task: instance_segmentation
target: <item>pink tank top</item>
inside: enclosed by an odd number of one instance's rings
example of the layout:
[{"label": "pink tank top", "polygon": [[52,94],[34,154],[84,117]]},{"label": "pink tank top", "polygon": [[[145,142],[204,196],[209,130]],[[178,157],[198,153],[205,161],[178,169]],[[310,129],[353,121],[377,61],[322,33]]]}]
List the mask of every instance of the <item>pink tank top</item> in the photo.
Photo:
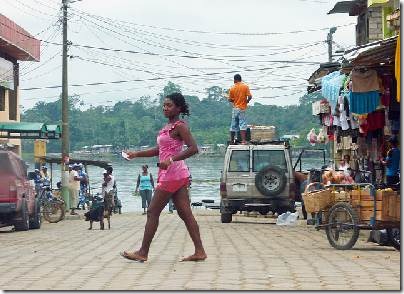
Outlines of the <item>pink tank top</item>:
[{"label": "pink tank top", "polygon": [[[159,132],[157,139],[157,144],[159,148],[159,162],[169,159],[171,157],[176,155],[182,151],[184,142],[180,140],[170,137],[170,133],[177,125],[186,122],[179,120],[173,124],[169,124],[162,128]],[[158,174],[158,182],[163,181],[180,180],[189,177],[189,171],[184,161],[183,160],[174,162],[165,170],[159,169]]]}]

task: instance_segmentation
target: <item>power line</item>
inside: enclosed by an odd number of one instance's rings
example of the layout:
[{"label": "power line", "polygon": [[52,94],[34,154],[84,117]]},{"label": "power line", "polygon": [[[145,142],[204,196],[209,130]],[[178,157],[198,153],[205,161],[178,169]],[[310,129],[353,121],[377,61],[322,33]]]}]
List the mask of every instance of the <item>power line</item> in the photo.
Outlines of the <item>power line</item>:
[{"label": "power line", "polygon": [[[189,69],[193,69],[200,70],[199,68],[194,68],[186,67]],[[253,60],[238,60],[241,61],[246,61],[250,62]],[[259,61],[262,62],[266,62],[267,64],[268,60],[263,60],[265,61]],[[308,57],[302,57],[303,59],[306,58],[310,58]],[[177,55],[169,55],[172,56],[179,56]],[[234,66],[232,65],[228,65],[232,67]],[[314,64],[318,64],[317,62]],[[89,22],[92,23],[94,22]],[[215,61],[217,61],[216,59]],[[148,53],[149,55],[149,52]]]},{"label": "power line", "polygon": [[60,64],[48,70],[44,73],[39,74],[35,76],[25,79],[22,79],[23,82],[24,80],[24,82],[39,78],[40,77],[41,77],[45,76],[49,74],[53,74],[56,70],[61,68],[63,66],[61,65]]},{"label": "power line", "polygon": [[[91,92],[74,93],[70,96],[79,96],[82,98],[81,96],[85,95],[94,94],[115,93],[132,91],[135,90],[144,89],[144,87],[130,87],[132,88],[108,90]],[[300,93],[302,93],[301,89],[300,91],[295,91],[291,93],[273,96],[258,96],[254,95],[255,99],[272,99],[291,96]],[[53,95],[51,96],[27,98],[23,99],[26,100],[44,100],[49,99],[60,98],[60,95]],[[182,85],[179,88],[188,90],[189,92],[203,94],[207,94],[207,92],[206,91],[191,89]],[[291,89],[276,89],[279,90],[289,91]],[[124,100],[118,100],[114,103],[116,103]],[[150,86],[146,88],[153,88]],[[109,100],[112,98],[105,98]]]},{"label": "power line", "polygon": [[[136,70],[148,73],[156,77],[161,76],[161,74],[159,73],[143,69],[139,69],[135,67],[119,66],[121,65],[111,64],[99,60],[95,60],[83,58],[78,56],[73,56],[73,59],[78,59],[80,60],[89,62],[106,66],[128,70]],[[271,79],[271,82],[281,82],[296,81],[297,77],[291,77],[291,79],[280,79],[274,80],[276,79]],[[162,76],[162,78],[167,78],[164,76]],[[277,75],[281,77],[283,76],[279,75]],[[172,73],[170,74],[174,74],[176,73]],[[216,80],[216,77],[215,79],[212,80]],[[269,73],[265,74],[268,75],[268,74]],[[301,79],[304,80],[306,79]]]},{"label": "power line", "polygon": [[[220,75],[225,74],[238,73],[239,71],[232,70],[232,71],[221,72],[217,72],[205,74],[192,74],[172,76],[162,77],[157,77],[145,79],[120,80],[116,81],[102,82],[97,82],[81,84],[71,84],[68,86],[73,87],[96,86],[100,85],[111,84],[118,84],[132,82],[157,81],[156,80],[172,79],[192,77],[202,77],[208,75]],[[60,85],[56,85],[52,86],[39,87],[23,88],[19,90],[28,91],[46,89],[51,89],[60,88]],[[287,85],[285,86],[279,86],[273,87],[269,86],[266,88],[273,88],[275,89],[294,86],[292,85]],[[263,68],[258,70],[269,70],[274,69],[269,67],[267,68]],[[251,69],[245,71],[255,71]]]},{"label": "power line", "polygon": [[[237,56],[233,55],[223,56],[218,56],[219,58],[212,56],[203,56],[200,54],[187,51],[160,44],[161,43],[154,44],[150,43],[151,41],[149,39],[143,38],[145,40],[140,40],[135,38],[131,36],[124,35],[120,32],[115,31],[110,29],[111,25],[117,29],[122,30],[122,27],[118,27],[110,22],[104,20],[100,20],[104,23],[110,27],[104,27],[89,20],[85,18],[82,18],[85,20],[96,25],[97,26],[115,33],[133,40],[144,43],[151,46],[169,50],[183,53],[194,56],[196,55],[201,58],[210,58],[215,61],[225,61],[224,58],[239,58],[260,57],[274,55],[284,53],[293,52],[303,48],[307,48],[313,46],[323,43],[323,41],[308,45],[304,47],[298,47],[295,49],[290,49],[287,51],[283,52],[269,53],[251,56],[251,55],[245,56],[247,55]],[[93,16],[96,20],[100,21],[99,18]],[[240,61],[238,60],[228,60],[231,61]]]},{"label": "power line", "polygon": [[[97,47],[88,45],[83,45],[79,44],[69,43],[69,46],[100,50],[105,51],[120,52],[125,53],[138,54],[154,56],[174,57],[178,57],[192,59],[203,59],[215,61],[222,61],[227,59],[221,58],[210,57],[198,56],[186,55],[164,54],[154,53],[150,52],[146,52],[131,50],[117,49],[101,47]],[[320,64],[321,62],[308,61],[286,60],[266,60],[262,61],[257,62],[280,63],[294,63],[298,64],[298,63],[314,65]],[[251,62],[253,60],[241,59],[231,59],[227,61],[247,61]],[[60,46],[63,45],[59,43],[43,41],[44,43],[48,43],[54,45]]]},{"label": "power line", "polygon": [[[278,45],[247,45],[243,46],[239,45],[235,46],[235,45],[224,44],[210,43],[192,40],[188,40],[170,36],[147,31],[140,29],[136,28],[132,28],[129,26],[122,26],[117,27],[116,23],[111,23],[111,19],[106,17],[98,16],[91,14],[76,9],[72,9],[78,12],[78,16],[83,14],[100,21],[101,20],[108,22],[108,24],[113,25],[120,29],[129,28],[131,33],[135,32],[136,33],[140,32],[142,35],[146,34],[162,40],[169,41],[186,44],[186,45],[203,46],[210,48],[225,49],[243,50],[260,49],[267,48],[278,49],[285,48],[289,49],[294,48],[300,48],[323,42],[324,41],[320,40],[308,43],[298,44],[286,44],[282,46]],[[117,22],[122,23],[122,20]],[[79,17],[82,18],[82,16]]]},{"label": "power line", "polygon": [[[98,24],[85,18],[84,18],[86,21],[91,23],[97,26],[98,29],[101,28],[110,32],[112,32],[120,36],[140,42],[153,46],[153,45],[144,41],[136,39],[130,36],[125,35],[118,31],[113,30],[108,27],[105,27]],[[150,55],[153,54],[158,57],[164,60],[181,66],[185,68],[189,69],[193,69],[189,67],[171,59],[166,57],[170,57],[171,56],[153,53],[150,51],[145,52]],[[135,44],[130,43],[126,40],[123,40],[119,38],[115,37],[123,42],[140,49],[145,50],[139,46]],[[173,55],[172,57],[178,57],[177,55]],[[110,26],[110,23],[107,23],[108,26]]]},{"label": "power line", "polygon": [[[285,32],[257,32],[253,33],[231,32],[218,32],[198,30],[190,30],[173,28],[165,27],[161,27],[150,25],[141,24],[132,22],[117,20],[118,19],[108,18],[110,21],[125,23],[137,26],[147,27],[156,29],[172,31],[180,32],[184,32],[204,34],[208,34],[229,35],[252,36],[261,36],[274,35],[291,34],[311,32],[325,31],[330,29],[330,27],[315,29],[297,30]],[[344,24],[346,25],[335,26],[338,28],[350,26],[355,25],[355,23]],[[89,15],[98,17],[97,15],[86,13]],[[76,10],[78,9],[73,9]]]},{"label": "power line", "polygon": [[49,58],[44,62],[40,63],[37,67],[33,68],[28,71],[25,72],[21,75],[25,75],[32,72],[45,65],[55,58],[55,57],[60,56],[61,52],[61,50],[60,50],[57,52]]}]

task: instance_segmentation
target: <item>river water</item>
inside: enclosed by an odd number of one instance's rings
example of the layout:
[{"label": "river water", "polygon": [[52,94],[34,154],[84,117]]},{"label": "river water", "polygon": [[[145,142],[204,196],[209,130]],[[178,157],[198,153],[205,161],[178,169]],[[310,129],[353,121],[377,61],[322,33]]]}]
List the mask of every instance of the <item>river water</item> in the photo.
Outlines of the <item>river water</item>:
[{"label": "river water", "polygon": [[[141,171],[141,166],[146,163],[155,180],[157,179],[157,158],[148,158],[136,159],[129,161],[116,157],[110,160],[114,169],[113,173],[116,180],[118,191],[118,197],[121,199],[123,212],[141,211],[141,197],[134,194],[136,186],[137,177]],[[211,157],[197,156],[187,160],[186,162],[190,170],[192,176],[191,197],[191,202],[199,202],[204,199],[209,199],[214,200],[215,204],[218,204],[220,200],[219,191],[221,171],[223,168],[223,157]],[[103,169],[95,166],[88,166],[88,170],[91,190],[92,193],[100,192],[103,176]],[[320,168],[322,164],[322,160],[318,159],[311,159],[303,163],[303,169],[314,167]],[[60,180],[60,165],[53,164],[53,186],[56,187],[56,182]],[[32,161],[28,162],[30,165],[30,170],[32,170],[34,165]]]}]

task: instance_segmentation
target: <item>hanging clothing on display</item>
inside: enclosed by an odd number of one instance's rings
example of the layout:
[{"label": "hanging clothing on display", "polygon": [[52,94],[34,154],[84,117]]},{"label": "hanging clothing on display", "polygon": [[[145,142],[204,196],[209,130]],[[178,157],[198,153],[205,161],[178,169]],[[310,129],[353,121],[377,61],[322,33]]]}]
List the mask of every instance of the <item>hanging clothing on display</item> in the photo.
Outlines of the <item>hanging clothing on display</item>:
[{"label": "hanging clothing on display", "polygon": [[368,131],[368,128],[366,116],[362,115],[358,117],[359,125],[359,130],[361,134],[367,135]]},{"label": "hanging clothing on display", "polygon": [[376,70],[372,69],[360,68],[354,68],[351,74],[352,84],[352,89],[349,94],[349,104],[353,113],[360,114],[366,114],[372,112],[376,110],[380,103],[380,85],[378,77]]},{"label": "hanging clothing on display", "polygon": [[383,109],[368,114],[366,119],[367,121],[368,131],[373,131],[383,129],[385,124],[385,110]]},{"label": "hanging clothing on display", "polygon": [[359,121],[357,116],[354,116],[352,112],[350,112],[349,117],[350,122],[351,126],[351,129],[358,129],[359,127]]},{"label": "hanging clothing on display", "polygon": [[364,92],[379,91],[380,89],[378,76],[376,70],[372,69],[368,69],[354,68],[351,75],[352,83],[352,92]]},{"label": "hanging clothing on display", "polygon": [[382,83],[381,90],[382,95],[381,96],[381,104],[387,107],[390,105],[391,95],[391,89],[393,85],[393,78],[391,75],[387,74],[383,74],[381,78]]},{"label": "hanging clothing on display", "polygon": [[333,116],[329,114],[324,114],[323,116],[322,114],[321,120],[322,124],[328,127],[332,126],[333,124]]},{"label": "hanging clothing on display", "polygon": [[389,107],[388,116],[389,120],[394,120],[399,121],[400,119],[400,104],[401,103],[397,102],[396,95],[397,97],[396,85],[397,83],[395,79],[392,80],[391,96]]},{"label": "hanging clothing on display", "polygon": [[[350,127],[348,122],[348,118],[346,114],[346,111],[343,109],[342,108],[340,115],[340,122],[342,130],[345,131],[349,129]],[[343,104],[341,104],[341,109],[343,106]]]},{"label": "hanging clothing on display", "polygon": [[333,118],[333,126],[340,127],[341,125],[339,116],[334,115]]},{"label": "hanging clothing on display", "polygon": [[339,71],[335,71],[323,77],[321,81],[322,90],[322,96],[326,98],[330,103],[331,109],[334,110],[337,103],[337,102],[340,92],[342,86],[345,78],[345,75],[340,73]]},{"label": "hanging clothing on display", "polygon": [[349,95],[349,101],[350,109],[353,113],[360,114],[366,114],[375,111],[380,104],[380,95],[378,91],[373,91],[369,92],[350,92]]}]

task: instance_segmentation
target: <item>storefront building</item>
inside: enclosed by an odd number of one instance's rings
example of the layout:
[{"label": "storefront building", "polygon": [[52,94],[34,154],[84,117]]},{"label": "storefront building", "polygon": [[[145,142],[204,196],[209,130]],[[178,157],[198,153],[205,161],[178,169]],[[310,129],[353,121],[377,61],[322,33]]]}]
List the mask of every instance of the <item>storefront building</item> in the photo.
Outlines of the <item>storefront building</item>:
[{"label": "storefront building", "polygon": [[[19,106],[20,102],[19,93],[19,61],[30,61],[39,62],[40,58],[40,41],[36,39],[25,30],[0,13],[0,122],[20,122],[20,111]],[[21,139],[14,139],[0,138],[0,147],[12,150],[19,154],[21,153]]]},{"label": "storefront building", "polygon": [[[349,161],[349,165],[352,170],[351,174],[355,182],[370,181],[377,184],[385,182],[386,170],[383,161],[390,148],[389,140],[394,137],[400,141],[400,40],[399,32],[400,10],[396,8],[396,1],[386,0],[358,1],[344,1],[344,6],[336,4],[333,13],[346,11],[358,16],[358,26],[361,13],[367,14],[369,29],[367,33],[367,40],[378,39],[372,42],[367,43],[345,50],[343,57],[339,61],[339,66],[320,67],[310,78],[308,92],[321,91],[323,99],[313,104],[313,115],[317,115],[322,129],[322,134],[327,134],[327,139],[333,152],[333,164],[332,168],[338,170],[339,166],[344,164],[344,159]],[[357,40],[362,39],[357,34]],[[374,12],[380,10],[380,14]]]}]

